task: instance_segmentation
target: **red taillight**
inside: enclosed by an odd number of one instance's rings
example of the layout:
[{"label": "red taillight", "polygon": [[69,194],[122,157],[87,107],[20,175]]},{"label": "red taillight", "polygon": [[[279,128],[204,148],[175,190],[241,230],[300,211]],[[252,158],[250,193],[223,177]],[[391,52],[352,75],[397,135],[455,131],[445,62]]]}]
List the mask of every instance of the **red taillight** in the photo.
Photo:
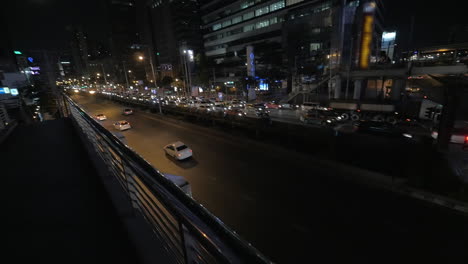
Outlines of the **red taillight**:
[{"label": "red taillight", "polygon": [[189,151],[192,152],[191,148]]},{"label": "red taillight", "polygon": [[468,136],[465,137],[465,142],[468,143]]},{"label": "red taillight", "polygon": [[182,156],[180,155],[182,154],[177,154],[178,157]]}]

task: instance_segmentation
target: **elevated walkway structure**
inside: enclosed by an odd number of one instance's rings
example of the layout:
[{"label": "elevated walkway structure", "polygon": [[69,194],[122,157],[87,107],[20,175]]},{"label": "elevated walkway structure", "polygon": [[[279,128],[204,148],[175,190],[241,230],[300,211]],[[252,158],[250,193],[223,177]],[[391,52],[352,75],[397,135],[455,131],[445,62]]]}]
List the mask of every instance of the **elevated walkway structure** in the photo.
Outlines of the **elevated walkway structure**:
[{"label": "elevated walkway structure", "polygon": [[66,96],[60,102],[61,119],[19,126],[0,146],[0,157],[2,168],[4,208],[4,223],[7,245],[3,258],[22,262],[33,259],[40,263],[271,263],[268,259],[226,226],[169,179],[158,171],[97,122]]}]

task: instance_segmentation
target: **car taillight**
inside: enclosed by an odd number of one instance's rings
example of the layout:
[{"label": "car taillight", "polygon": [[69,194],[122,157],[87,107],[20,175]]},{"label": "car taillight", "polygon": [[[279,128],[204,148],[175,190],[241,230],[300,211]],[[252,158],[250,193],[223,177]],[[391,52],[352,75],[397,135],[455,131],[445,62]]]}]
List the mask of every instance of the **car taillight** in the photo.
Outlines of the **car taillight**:
[{"label": "car taillight", "polygon": [[468,143],[468,136],[466,136],[465,139],[465,143]]},{"label": "car taillight", "polygon": [[178,157],[182,156],[180,155],[182,154],[177,154]]}]

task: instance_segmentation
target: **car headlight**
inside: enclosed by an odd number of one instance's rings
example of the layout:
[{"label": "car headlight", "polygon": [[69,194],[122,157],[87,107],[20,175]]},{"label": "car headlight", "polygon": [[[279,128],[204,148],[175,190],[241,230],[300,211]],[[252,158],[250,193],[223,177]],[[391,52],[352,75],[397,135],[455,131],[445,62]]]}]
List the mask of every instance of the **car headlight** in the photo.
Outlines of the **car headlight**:
[{"label": "car headlight", "polygon": [[330,120],[325,121],[328,123],[329,123],[333,122]]},{"label": "car headlight", "polygon": [[403,133],[402,135],[407,138],[413,138],[413,136],[412,135],[407,133]]}]

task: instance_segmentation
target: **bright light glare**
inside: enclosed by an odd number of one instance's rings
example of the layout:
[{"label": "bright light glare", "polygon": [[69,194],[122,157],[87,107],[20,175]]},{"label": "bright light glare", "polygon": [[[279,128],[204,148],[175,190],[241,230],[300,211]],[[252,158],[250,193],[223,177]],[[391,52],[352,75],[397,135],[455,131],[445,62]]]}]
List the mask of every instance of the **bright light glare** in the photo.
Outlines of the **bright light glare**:
[{"label": "bright light glare", "polygon": [[407,138],[411,138],[414,137],[410,134],[404,133],[403,136]]}]

